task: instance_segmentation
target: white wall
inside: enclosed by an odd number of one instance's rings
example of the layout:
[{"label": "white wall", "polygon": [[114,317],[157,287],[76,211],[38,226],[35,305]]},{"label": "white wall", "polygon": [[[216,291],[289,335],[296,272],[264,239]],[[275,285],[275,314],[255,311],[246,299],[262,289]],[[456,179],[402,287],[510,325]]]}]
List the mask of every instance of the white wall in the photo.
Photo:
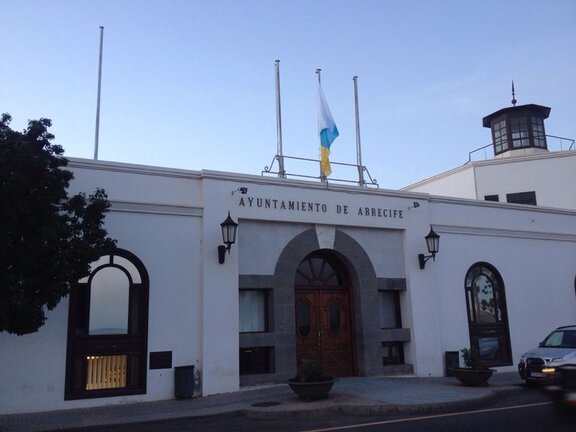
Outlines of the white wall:
[{"label": "white wall", "polygon": [[538,206],[559,208],[576,209],[576,192],[572,186],[576,183],[576,151],[562,151],[517,157],[513,157],[474,162],[446,172],[412,185],[407,186],[402,190],[409,191],[427,193],[434,195],[483,200],[486,195],[499,195],[499,202],[507,202],[506,194],[532,191],[536,192]]},{"label": "white wall", "polygon": [[490,165],[479,165],[476,170],[478,190],[478,199],[484,199],[485,195],[498,194],[501,202],[506,202],[506,194],[519,192],[536,191],[537,205],[548,207],[576,209],[576,191],[573,186],[576,182],[576,152],[562,152],[548,155],[537,159],[532,158],[499,160]]},{"label": "white wall", "polygon": [[238,294],[238,243],[232,246],[230,253],[226,253],[225,264],[219,264],[218,260],[217,247],[222,244],[222,237],[220,223],[225,220],[229,210],[233,219],[238,223],[239,217],[232,207],[233,191],[240,186],[232,182],[213,180],[209,174],[203,181],[203,198],[205,207],[203,221],[202,267],[203,271],[202,288],[202,373],[202,395],[208,395],[234,391],[239,389],[239,317]]},{"label": "white wall", "polygon": [[[150,278],[148,351],[173,351],[173,366],[193,364],[202,369],[202,295],[201,253],[202,235],[200,189],[198,177],[191,173],[184,175],[180,172],[169,175],[165,172],[142,168],[135,174],[135,167],[122,168],[116,165],[111,166],[103,162],[96,162],[97,170],[87,170],[81,162],[70,164],[76,177],[71,186],[71,194],[82,191],[90,194],[97,187],[104,187],[112,204],[111,211],[107,214],[105,227],[111,237],[118,240],[118,246],[135,254],[144,263]],[[172,398],[174,394],[173,369],[148,370],[147,393],[142,395],[69,401],[64,401],[68,312],[68,299],[64,298],[54,311],[49,312],[47,322],[37,333],[19,337],[0,332],[0,412],[15,412],[49,410]]]},{"label": "white wall", "polygon": [[69,168],[75,174],[75,179],[71,184],[70,193],[75,193],[79,191],[90,193],[97,187],[104,188],[108,194],[110,199],[118,202],[141,203],[149,203],[159,205],[171,205],[183,207],[196,207],[201,203],[201,177],[200,172],[108,162],[70,158]]},{"label": "white wall", "polygon": [[[337,227],[356,239],[368,253],[379,277],[406,277],[407,289],[401,296],[404,326],[412,329],[411,342],[407,344],[406,361],[413,364],[418,376],[442,376],[444,351],[456,350],[469,344],[463,279],[470,265],[483,260],[495,266],[504,278],[514,359],[537,343],[552,327],[576,321],[576,296],[573,289],[576,272],[576,212],[478,201],[435,197],[419,194],[355,188],[210,172],[196,173],[77,160],[73,165],[77,177],[71,190],[91,192],[98,186],[105,187],[113,206],[105,222],[111,236],[118,239],[118,246],[132,252],[142,260],[150,275],[149,351],[173,351],[173,366],[193,364],[202,372],[202,391],[204,395],[234,391],[239,388],[238,351],[238,274],[272,274],[282,246],[305,228],[317,227],[322,235]],[[47,324],[36,334],[20,337],[0,333],[0,407],[3,412],[36,411],[172,398],[173,394],[173,369],[149,370],[146,395],[64,402],[64,385],[68,305],[66,299],[50,314]],[[222,243],[220,225],[229,212],[240,223],[238,240],[222,264],[218,264],[217,247]],[[316,203],[327,208],[323,211],[301,211],[257,206],[256,198]],[[420,271],[416,255],[427,252],[424,237],[432,226],[441,236],[439,254]],[[396,218],[379,216],[378,209],[396,211]],[[249,187],[247,196],[236,192],[239,187]],[[365,209],[377,209],[367,217]]]},{"label": "white wall", "polygon": [[23,336],[10,335],[4,332],[0,333],[0,414],[16,412],[37,411],[55,409],[60,406],[64,396],[64,385],[65,375],[68,302],[66,298],[54,310],[47,313],[47,323],[36,333]]},{"label": "white wall", "polygon": [[407,191],[425,193],[435,195],[476,199],[476,188],[474,174],[474,164],[469,164],[452,170],[403,188],[403,190]]},{"label": "white wall", "polygon": [[487,262],[498,270],[504,281],[514,366],[500,368],[500,370],[515,370],[517,361],[522,353],[536,346],[548,332],[560,325],[573,324],[576,320],[576,293],[574,287],[576,275],[576,225],[573,220],[576,214],[567,211],[531,210],[518,211],[499,205],[468,206],[439,199],[434,205],[433,220],[438,222],[436,229],[441,236],[441,249],[434,264],[437,280],[438,302],[441,313],[440,332],[442,339],[440,356],[445,351],[456,351],[469,345],[464,279],[469,268],[477,262]]}]

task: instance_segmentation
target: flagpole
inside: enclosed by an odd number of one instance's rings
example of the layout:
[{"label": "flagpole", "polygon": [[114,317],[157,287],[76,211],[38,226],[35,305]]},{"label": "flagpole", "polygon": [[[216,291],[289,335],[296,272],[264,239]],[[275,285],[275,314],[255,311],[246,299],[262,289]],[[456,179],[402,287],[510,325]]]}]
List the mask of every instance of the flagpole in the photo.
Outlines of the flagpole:
[{"label": "flagpole", "polygon": [[279,165],[279,169],[278,176],[284,178],[286,177],[286,174],[284,166],[284,161],[282,143],[282,133],[281,110],[280,81],[280,73],[279,66],[280,60],[275,60],[275,73],[276,95],[276,109],[277,131],[277,156]]},{"label": "flagpole", "polygon": [[98,160],[99,131],[100,115],[101,86],[102,66],[103,39],[103,33],[104,27],[100,25],[100,40],[99,61],[98,76],[97,99],[96,119],[95,136],[94,160]]},{"label": "flagpole", "polygon": [[366,186],[364,178],[364,168],[362,164],[361,148],[360,129],[359,112],[358,93],[357,80],[357,76],[353,76],[354,88],[355,111],[356,131],[356,141],[357,163],[357,167],[359,176],[359,180],[358,182],[359,186]]},{"label": "flagpole", "polygon": [[[327,178],[324,174],[324,173],[322,169],[322,160],[321,139],[319,135],[319,157],[320,163],[319,161],[320,174],[320,178],[322,182],[326,182]],[[318,80],[318,85],[320,89],[321,83],[321,70],[319,67],[316,71],[317,76]],[[317,102],[320,103],[320,101]]]}]

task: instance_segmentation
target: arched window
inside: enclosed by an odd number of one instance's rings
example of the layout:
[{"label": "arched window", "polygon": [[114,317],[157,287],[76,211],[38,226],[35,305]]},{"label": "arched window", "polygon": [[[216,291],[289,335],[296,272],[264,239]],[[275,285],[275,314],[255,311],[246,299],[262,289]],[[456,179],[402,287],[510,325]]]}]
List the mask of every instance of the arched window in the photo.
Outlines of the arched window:
[{"label": "arched window", "polygon": [[72,287],[70,295],[66,377],[66,399],[74,399],[146,393],[147,320],[148,316],[148,293],[149,285],[147,272],[140,260],[128,251],[118,249],[111,255],[106,255],[90,265],[90,275],[80,280]]},{"label": "arched window", "polygon": [[342,289],[346,285],[345,278],[341,270],[338,270],[337,264],[333,263],[333,259],[317,254],[307,257],[299,266],[295,278],[295,284],[297,287],[320,288],[329,288]]},{"label": "arched window", "polygon": [[481,362],[488,366],[499,366],[512,364],[509,332],[504,284],[500,275],[494,267],[486,263],[476,263],[468,270],[465,281],[465,287],[470,337],[470,346],[478,350]]}]

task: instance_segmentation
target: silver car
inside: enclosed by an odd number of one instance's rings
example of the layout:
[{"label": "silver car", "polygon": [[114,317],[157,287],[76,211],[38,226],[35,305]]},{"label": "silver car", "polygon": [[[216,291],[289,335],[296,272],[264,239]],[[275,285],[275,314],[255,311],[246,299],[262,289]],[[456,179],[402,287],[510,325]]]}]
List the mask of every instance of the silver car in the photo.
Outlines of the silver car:
[{"label": "silver car", "polygon": [[548,335],[539,345],[539,347],[529,351],[521,356],[518,366],[518,370],[521,378],[526,380],[527,383],[535,383],[539,382],[549,384],[559,381],[560,375],[559,367],[570,364],[576,364],[576,325],[572,325],[558,328]]}]

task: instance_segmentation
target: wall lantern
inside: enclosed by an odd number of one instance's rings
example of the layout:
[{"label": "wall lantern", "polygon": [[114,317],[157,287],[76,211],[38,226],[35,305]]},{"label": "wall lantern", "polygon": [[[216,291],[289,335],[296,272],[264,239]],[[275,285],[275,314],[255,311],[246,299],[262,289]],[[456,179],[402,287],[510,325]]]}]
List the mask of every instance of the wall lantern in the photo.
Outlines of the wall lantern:
[{"label": "wall lantern", "polygon": [[222,264],[225,262],[225,255],[226,251],[230,252],[231,245],[235,243],[236,236],[238,224],[232,219],[228,211],[228,215],[225,221],[221,223],[222,237],[225,244],[218,246],[218,251],[219,263]]},{"label": "wall lantern", "polygon": [[418,257],[420,269],[425,269],[425,263],[431,258],[435,261],[435,256],[439,249],[439,244],[440,236],[434,232],[433,228],[431,227],[429,234],[425,236],[428,251],[431,255],[426,256],[423,254],[419,254]]}]

